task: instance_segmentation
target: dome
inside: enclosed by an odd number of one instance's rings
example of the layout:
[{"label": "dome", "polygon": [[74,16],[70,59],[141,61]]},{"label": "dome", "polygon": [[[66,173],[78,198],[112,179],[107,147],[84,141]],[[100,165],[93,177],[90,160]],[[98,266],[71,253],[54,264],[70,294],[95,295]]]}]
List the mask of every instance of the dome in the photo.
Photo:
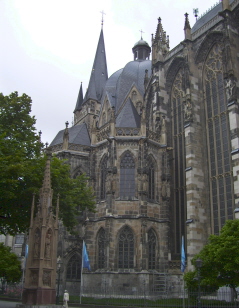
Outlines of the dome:
[{"label": "dome", "polygon": [[134,60],[149,60],[149,56],[150,56],[151,49],[147,42],[146,41],[142,39],[142,36],[141,39],[136,43],[132,49],[134,56]]},{"label": "dome", "polygon": [[135,43],[134,47],[139,46],[145,46],[150,47],[147,42],[142,39],[140,40],[139,41]]},{"label": "dome", "polygon": [[148,70],[148,78],[151,74],[151,60],[145,60],[143,61],[132,61],[126,64],[124,68],[119,70],[110,76],[106,83],[106,84],[102,98],[104,101],[106,94],[108,97],[108,99],[111,105],[115,107],[116,114],[119,109],[120,109],[132,87],[135,86],[143,97],[144,93],[144,85],[145,71]]}]

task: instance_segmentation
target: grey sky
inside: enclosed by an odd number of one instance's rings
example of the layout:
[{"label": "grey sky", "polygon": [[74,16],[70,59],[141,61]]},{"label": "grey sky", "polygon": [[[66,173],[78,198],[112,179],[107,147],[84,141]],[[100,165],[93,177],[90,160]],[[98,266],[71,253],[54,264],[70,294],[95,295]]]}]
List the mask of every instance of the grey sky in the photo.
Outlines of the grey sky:
[{"label": "grey sky", "polygon": [[104,35],[109,76],[117,70],[125,66],[127,62],[133,60],[132,47],[140,38],[142,29],[144,38],[151,46],[151,34],[156,32],[157,18],[161,16],[164,29],[169,36],[171,49],[184,39],[184,13],[189,13],[191,28],[195,22],[192,9],[199,8],[199,16],[218,2],[211,0],[166,0],[162,1],[152,0],[66,0],[0,0],[0,36],[1,40],[0,61],[0,91],[7,95],[14,91],[28,94],[33,100],[32,112],[37,119],[36,128],[43,132],[42,137],[43,142],[51,142],[58,131],[64,128],[66,121],[72,122],[73,115],[81,80],[83,84],[83,95],[87,88],[101,27],[101,11],[105,11],[104,20]]}]

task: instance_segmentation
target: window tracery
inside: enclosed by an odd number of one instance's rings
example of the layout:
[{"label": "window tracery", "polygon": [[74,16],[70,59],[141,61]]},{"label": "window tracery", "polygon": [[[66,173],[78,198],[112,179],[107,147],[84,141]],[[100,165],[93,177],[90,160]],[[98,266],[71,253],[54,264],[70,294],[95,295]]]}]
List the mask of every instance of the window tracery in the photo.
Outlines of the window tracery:
[{"label": "window tracery", "polygon": [[184,105],[183,101],[184,91],[184,69],[180,68],[175,78],[172,88],[172,93],[171,100],[172,106],[172,118],[173,145],[174,167],[174,181],[175,185],[174,196],[174,214],[175,222],[174,227],[176,236],[174,240],[173,248],[176,253],[180,253],[180,240],[183,233],[184,235],[185,223],[186,219],[185,202],[186,198],[185,197],[185,155],[184,151],[185,147],[184,132]]},{"label": "window tracery", "polygon": [[227,104],[225,94],[223,74],[222,46],[217,42],[211,49],[205,62],[204,69],[205,108],[207,123],[208,156],[209,160],[210,184],[211,204],[212,220],[214,228],[214,233],[218,234],[221,228],[227,219],[233,219],[233,193],[231,190],[233,186],[231,172],[232,170],[230,158],[230,140],[228,132],[230,131],[227,112]]},{"label": "window tracery", "polygon": [[135,163],[134,159],[132,155],[128,150],[122,157],[121,159],[120,166],[120,198],[125,199],[129,199],[134,197],[135,195]]},{"label": "window tracery", "polygon": [[153,230],[151,228],[148,232],[148,269],[152,270],[155,269],[156,269],[156,236]]},{"label": "window tracery", "polygon": [[66,279],[71,280],[80,280],[81,276],[81,262],[80,257],[76,254],[74,254],[70,259],[68,262],[67,267]]},{"label": "window tracery", "polygon": [[106,194],[106,184],[107,168],[107,157],[105,156],[102,161],[100,167],[100,198],[101,200],[105,200]]},{"label": "window tracery", "polygon": [[105,230],[102,228],[101,228],[98,234],[98,268],[100,269],[105,268],[106,262],[106,246],[105,248],[106,241],[106,237]]},{"label": "window tracery", "polygon": [[132,231],[127,225],[126,228],[125,226],[121,232],[120,232],[118,240],[118,254],[119,252],[118,259],[118,267],[122,269],[129,269],[134,267],[134,236]]},{"label": "window tracery", "polygon": [[148,198],[151,200],[155,200],[155,165],[151,157],[148,160]]}]

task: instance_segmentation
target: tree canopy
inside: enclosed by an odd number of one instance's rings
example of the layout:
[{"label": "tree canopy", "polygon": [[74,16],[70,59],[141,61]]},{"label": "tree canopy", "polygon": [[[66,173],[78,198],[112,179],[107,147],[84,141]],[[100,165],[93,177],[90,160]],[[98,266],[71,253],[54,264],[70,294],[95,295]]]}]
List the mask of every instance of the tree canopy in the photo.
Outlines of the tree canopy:
[{"label": "tree canopy", "polygon": [[17,255],[11,252],[11,248],[7,246],[6,246],[2,243],[0,243],[0,257],[1,255],[0,262],[0,277],[4,279],[7,283],[19,282],[21,278],[22,273],[21,270],[21,263],[18,259]]},{"label": "tree canopy", "polygon": [[[0,233],[7,234],[5,233],[15,234],[20,232],[24,232],[28,229],[30,221],[30,211],[33,193],[38,193],[42,185],[46,159],[42,151],[43,147],[35,128],[35,117],[30,115],[31,109],[31,98],[25,94],[20,97],[16,91],[7,97],[0,93]],[[87,179],[85,175],[81,175],[75,179],[70,178],[70,167],[68,163],[53,156],[51,164],[51,171],[53,194],[53,206],[55,205],[57,194],[60,193],[60,211],[59,215],[67,229],[72,232],[77,222],[77,217],[84,209],[94,210],[94,195],[92,190],[87,184]]]},{"label": "tree canopy", "polygon": [[[201,282],[202,287],[205,286],[205,288],[211,287],[212,288],[217,289],[222,286],[228,286],[235,290],[235,288],[239,286],[239,220],[228,220],[221,230],[220,235],[210,235],[208,242],[199,253],[192,260],[192,264],[196,267],[196,261],[199,257],[202,261],[202,266],[200,270]],[[185,274],[184,277],[187,287],[195,289],[198,283],[195,279],[197,276],[197,270],[192,271]]]}]

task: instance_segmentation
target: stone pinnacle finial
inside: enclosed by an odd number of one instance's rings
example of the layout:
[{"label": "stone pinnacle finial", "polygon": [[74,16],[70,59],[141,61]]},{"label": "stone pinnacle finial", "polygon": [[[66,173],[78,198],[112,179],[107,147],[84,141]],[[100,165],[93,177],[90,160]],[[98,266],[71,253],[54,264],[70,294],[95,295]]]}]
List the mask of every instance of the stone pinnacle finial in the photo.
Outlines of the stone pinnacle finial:
[{"label": "stone pinnacle finial", "polygon": [[47,152],[47,159],[44,175],[43,184],[42,188],[45,189],[45,188],[47,189],[51,189],[51,180],[50,165],[51,157],[51,153]]},{"label": "stone pinnacle finial", "polygon": [[192,38],[191,33],[191,29],[188,17],[189,14],[187,13],[184,14],[185,18],[184,31],[185,36],[185,40],[191,40]]}]

